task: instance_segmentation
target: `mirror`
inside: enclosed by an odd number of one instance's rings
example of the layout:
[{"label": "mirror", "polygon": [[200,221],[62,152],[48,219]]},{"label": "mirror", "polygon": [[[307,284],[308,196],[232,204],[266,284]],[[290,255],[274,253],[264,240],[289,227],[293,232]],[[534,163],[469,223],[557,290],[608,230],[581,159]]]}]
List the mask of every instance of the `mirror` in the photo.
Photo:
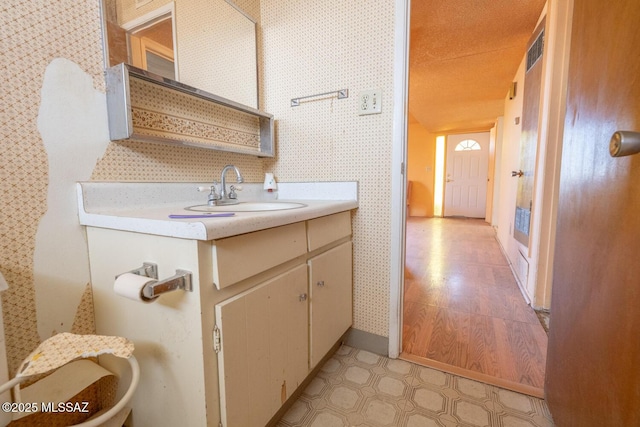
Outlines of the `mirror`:
[{"label": "mirror", "polygon": [[106,68],[125,62],[131,65],[210,93],[258,109],[258,94],[256,21],[230,0],[102,0],[104,53]]}]

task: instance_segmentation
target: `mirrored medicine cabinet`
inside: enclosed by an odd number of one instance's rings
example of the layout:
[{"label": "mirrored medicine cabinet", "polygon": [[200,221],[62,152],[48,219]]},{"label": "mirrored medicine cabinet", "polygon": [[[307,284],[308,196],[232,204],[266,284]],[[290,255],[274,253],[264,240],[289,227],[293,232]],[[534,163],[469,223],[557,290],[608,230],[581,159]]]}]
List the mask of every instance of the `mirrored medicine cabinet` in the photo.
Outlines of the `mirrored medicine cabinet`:
[{"label": "mirrored medicine cabinet", "polygon": [[112,140],[132,139],[145,141],[182,144],[269,157],[273,156],[273,116],[258,110],[258,84],[256,22],[251,16],[230,0],[102,0],[103,35],[110,131]]}]

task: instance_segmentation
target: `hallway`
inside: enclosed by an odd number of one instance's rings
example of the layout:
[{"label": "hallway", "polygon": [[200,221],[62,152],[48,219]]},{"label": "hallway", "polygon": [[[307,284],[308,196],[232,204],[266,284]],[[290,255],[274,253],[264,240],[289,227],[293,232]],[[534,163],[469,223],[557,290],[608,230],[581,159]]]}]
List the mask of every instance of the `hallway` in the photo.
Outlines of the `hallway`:
[{"label": "hallway", "polygon": [[539,397],[543,397],[543,390],[547,344],[547,336],[533,309],[526,304],[496,239],[494,231],[484,220],[439,218],[408,218],[404,300],[403,336],[403,351],[401,358],[494,385]]}]

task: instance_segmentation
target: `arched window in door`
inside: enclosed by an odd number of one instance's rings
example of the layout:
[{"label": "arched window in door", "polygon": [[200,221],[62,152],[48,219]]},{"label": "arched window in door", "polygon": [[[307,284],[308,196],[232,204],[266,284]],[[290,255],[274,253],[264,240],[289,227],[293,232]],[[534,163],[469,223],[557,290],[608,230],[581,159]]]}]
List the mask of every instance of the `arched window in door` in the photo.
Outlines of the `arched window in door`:
[{"label": "arched window in door", "polygon": [[462,141],[456,145],[455,150],[456,151],[466,151],[481,150],[481,147],[479,143],[475,140],[471,139],[467,139]]}]

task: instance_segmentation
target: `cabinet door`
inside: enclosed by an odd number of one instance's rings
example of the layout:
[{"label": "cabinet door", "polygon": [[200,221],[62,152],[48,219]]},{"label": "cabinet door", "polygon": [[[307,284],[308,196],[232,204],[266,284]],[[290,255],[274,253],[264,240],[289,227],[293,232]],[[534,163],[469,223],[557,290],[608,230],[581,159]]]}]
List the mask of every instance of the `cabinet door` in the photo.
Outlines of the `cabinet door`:
[{"label": "cabinet door", "polygon": [[310,368],[313,369],[316,365],[352,324],[352,242],[347,242],[309,260],[310,330]]},{"label": "cabinet door", "polygon": [[216,322],[221,338],[221,350],[218,355],[220,390],[221,419],[224,426],[264,426],[308,374],[308,324],[307,269],[304,264],[215,306]]}]

